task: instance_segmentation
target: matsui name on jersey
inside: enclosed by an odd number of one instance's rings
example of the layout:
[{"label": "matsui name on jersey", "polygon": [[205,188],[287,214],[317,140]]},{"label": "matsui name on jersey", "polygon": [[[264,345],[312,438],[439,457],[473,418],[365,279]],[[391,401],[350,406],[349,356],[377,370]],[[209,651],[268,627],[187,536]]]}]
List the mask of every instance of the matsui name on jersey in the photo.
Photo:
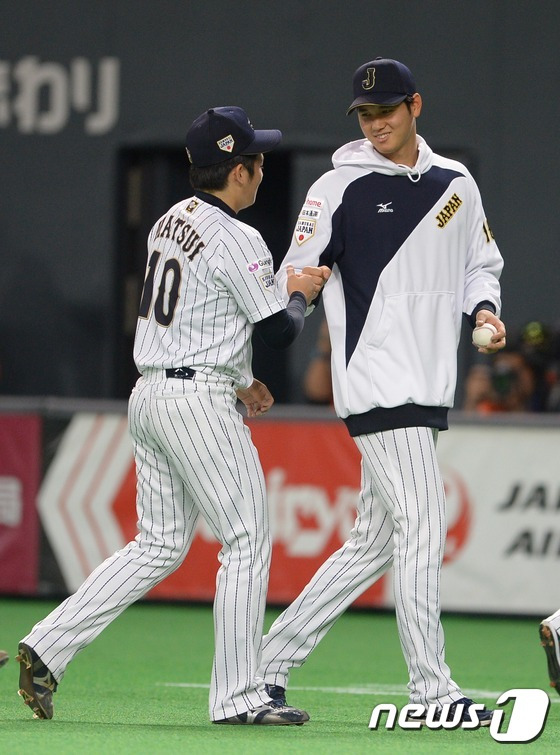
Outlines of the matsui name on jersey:
[{"label": "matsui name on jersey", "polygon": [[181,246],[181,250],[188,254],[189,259],[192,260],[205,246],[197,232],[183,218],[170,214],[162,219],[157,228],[155,238],[163,237],[174,241]]}]

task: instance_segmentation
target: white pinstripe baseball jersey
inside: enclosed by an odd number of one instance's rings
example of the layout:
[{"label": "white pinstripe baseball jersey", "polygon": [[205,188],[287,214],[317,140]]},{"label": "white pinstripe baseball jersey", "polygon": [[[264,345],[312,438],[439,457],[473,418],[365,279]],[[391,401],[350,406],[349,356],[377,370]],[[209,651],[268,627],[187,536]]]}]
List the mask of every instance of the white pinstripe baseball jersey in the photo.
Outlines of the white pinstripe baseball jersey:
[{"label": "white pinstripe baseball jersey", "polygon": [[[139,312],[133,357],[141,374],[130,396],[128,417],[136,467],[138,536],[98,566],[66,601],[35,625],[19,646],[20,686],[24,700],[40,718],[52,718],[52,687],[61,681],[71,660],[124,610],[179,567],[189,551],[199,517],[203,517],[220,544],[214,606],[215,653],[209,694],[209,718],[217,723],[300,724],[310,719],[307,713],[287,706],[271,705],[271,695],[257,675],[266,602],[271,545],[266,486],[258,454],[237,406],[238,397],[246,405],[249,416],[264,412],[273,401],[265,385],[251,376],[251,337],[254,327],[268,346],[285,349],[303,329],[305,306],[318,285],[310,275],[293,282],[291,300],[286,304],[276,287],[272,257],[258,231],[237,220],[234,210],[253,204],[262,176],[262,150],[272,149],[281,139],[280,131],[254,132],[241,108],[209,110],[194,122],[187,136],[193,185],[210,187],[224,179],[224,187],[215,195],[202,190],[175,205],[158,220],[149,234],[147,267]],[[230,149],[219,155],[220,143],[243,155],[244,148],[259,147],[254,160],[229,163]],[[47,692],[42,682],[44,674],[52,683]],[[212,168],[223,160],[225,170]],[[41,687],[34,681],[41,673]]]},{"label": "white pinstripe baseball jersey", "polygon": [[196,195],[176,204],[156,222],[149,235],[147,270],[139,313],[134,350],[134,359],[140,374],[147,368],[166,368],[188,366],[202,373],[219,373],[232,379],[236,385],[246,387],[252,383],[250,334],[253,324],[283,309],[286,305],[275,284],[272,256],[258,231],[237,219],[228,206],[215,197],[212,205]]}]

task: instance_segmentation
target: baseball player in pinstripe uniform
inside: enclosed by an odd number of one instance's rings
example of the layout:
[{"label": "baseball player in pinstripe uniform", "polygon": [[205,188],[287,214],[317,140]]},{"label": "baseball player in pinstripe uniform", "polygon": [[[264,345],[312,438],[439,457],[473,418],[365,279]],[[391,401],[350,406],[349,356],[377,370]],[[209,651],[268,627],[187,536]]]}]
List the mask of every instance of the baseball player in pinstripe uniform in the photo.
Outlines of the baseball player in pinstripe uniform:
[{"label": "baseball player in pinstripe uniform", "polygon": [[[499,318],[502,259],[486,221],[477,186],[464,165],[435,154],[415,131],[422,104],[410,70],[399,61],[378,58],[359,67],[353,78],[354,99],[348,112],[356,111],[364,138],[344,145],[333,156],[334,169],[324,175],[308,190],[284,264],[297,268],[325,263],[333,272],[322,294],[331,342],[334,405],[362,454],[362,485],[355,525],[346,543],[325,562],[292,605],[279,616],[264,639],[260,672],[273,696],[284,703],[290,670],[303,664],[315,646],[354,599],[392,567],[399,635],[409,674],[410,703],[448,705],[466,721],[471,703],[452,679],[444,658],[444,637],[440,621],[439,587],[446,532],[445,496],[435,451],[437,431],[447,429],[447,413],[453,402],[456,379],[456,354],[464,312],[472,325],[490,322],[497,331],[483,352],[492,353],[505,345],[505,327]],[[489,725],[492,712],[485,709],[478,713],[479,722]]]},{"label": "baseball player in pinstripe uniform", "polygon": [[550,686],[554,688],[560,695],[560,608],[541,622],[539,629],[541,644],[546,654],[548,674],[550,681]]},{"label": "baseball player in pinstripe uniform", "polygon": [[129,401],[129,426],[133,441],[137,475],[137,505],[140,532],[135,539],[99,566],[75,593],[32,629],[19,645],[20,693],[38,718],[53,718],[52,696],[70,661],[130,604],[143,596],[183,562],[193,539],[198,518],[203,516],[221,546],[214,607],[215,651],[209,702],[211,721],[230,724],[301,724],[310,719],[307,713],[273,701],[256,675],[259,663],[271,547],[265,485],[258,456],[236,404],[237,397],[245,404],[249,417],[264,414],[274,402],[266,386],[253,377],[251,367],[251,333],[256,330],[269,346],[282,348],[290,344],[303,327],[305,309],[321,289],[330,271],[316,268],[287,273],[288,304],[277,289],[271,254],[259,233],[236,218],[237,212],[253,204],[262,176],[263,153],[275,148],[282,138],[278,130],[255,131],[241,107],[222,107],[209,110],[196,119],[187,133],[187,152],[191,163],[190,178],[195,194],[171,207],[149,233],[146,276],[140,306],[133,356],[141,374]]}]

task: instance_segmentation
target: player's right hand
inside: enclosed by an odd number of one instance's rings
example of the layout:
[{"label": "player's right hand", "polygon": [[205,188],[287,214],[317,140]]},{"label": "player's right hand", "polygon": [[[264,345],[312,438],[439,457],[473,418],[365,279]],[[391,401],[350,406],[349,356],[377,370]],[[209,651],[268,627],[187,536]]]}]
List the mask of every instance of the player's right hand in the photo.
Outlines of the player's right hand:
[{"label": "player's right hand", "polygon": [[490,354],[495,353],[506,346],[506,328],[504,323],[494,313],[489,310],[481,309],[476,313],[476,328],[487,322],[494,326],[498,330],[496,334],[492,336],[491,342],[485,347],[478,347],[478,351],[481,353]]},{"label": "player's right hand", "polygon": [[315,278],[324,285],[328,280],[331,274],[331,269],[324,265],[317,267],[309,266],[304,267],[301,272],[305,274],[313,276]]},{"label": "player's right hand", "polygon": [[317,297],[330,276],[331,271],[327,266],[315,267],[306,267],[300,272],[296,272],[292,265],[287,265],[286,269],[287,275],[287,290],[290,295],[295,291],[299,291],[305,295],[308,306]]}]

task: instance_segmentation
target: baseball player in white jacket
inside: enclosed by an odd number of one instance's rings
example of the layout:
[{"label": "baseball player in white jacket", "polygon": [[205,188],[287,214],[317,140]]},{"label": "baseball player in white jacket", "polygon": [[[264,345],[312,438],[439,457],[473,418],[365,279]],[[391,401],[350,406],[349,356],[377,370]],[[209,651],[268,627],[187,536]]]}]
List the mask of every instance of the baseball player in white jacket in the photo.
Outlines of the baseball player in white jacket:
[{"label": "baseball player in white jacket", "polygon": [[[362,484],[355,525],[346,543],[325,562],[295,601],[278,617],[265,637],[260,671],[272,695],[283,702],[291,668],[300,666],[343,611],[387,570],[393,568],[394,596],[400,638],[409,673],[410,703],[450,705],[451,714],[470,722],[470,701],[452,679],[445,661],[439,598],[440,572],[446,536],[445,496],[435,451],[438,431],[446,429],[448,409],[453,406],[457,367],[457,348],[464,314],[473,326],[488,322],[497,329],[489,345],[478,350],[489,354],[505,346],[505,326],[499,318],[501,257],[488,224],[476,183],[462,164],[435,154],[415,130],[423,104],[409,69],[398,61],[378,58],[359,67],[353,78],[354,99],[348,112],[356,111],[364,138],[342,146],[333,156],[334,169],[322,176],[310,189],[297,221],[291,245],[283,264],[296,267],[327,265],[333,272],[322,294],[331,341],[334,406],[362,454]],[[480,724],[489,725],[492,712],[485,709],[477,713]]]}]

